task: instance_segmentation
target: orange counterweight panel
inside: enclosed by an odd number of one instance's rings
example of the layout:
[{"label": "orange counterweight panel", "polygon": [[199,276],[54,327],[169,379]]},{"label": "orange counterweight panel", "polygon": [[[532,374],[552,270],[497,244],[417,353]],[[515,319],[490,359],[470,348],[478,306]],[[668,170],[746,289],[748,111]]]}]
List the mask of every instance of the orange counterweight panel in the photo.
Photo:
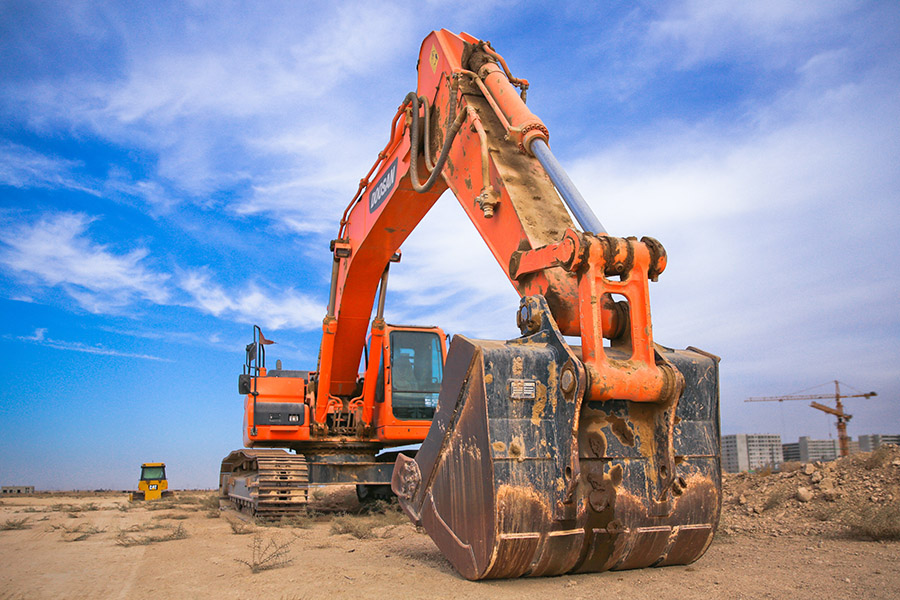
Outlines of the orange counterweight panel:
[{"label": "orange counterweight panel", "polygon": [[[262,443],[301,441],[310,439],[310,415],[309,406],[305,403],[306,383],[301,377],[267,377],[263,368],[263,376],[256,378],[256,387],[257,395],[255,404],[252,395],[247,395],[245,399],[243,437],[245,446],[250,447]],[[254,405],[257,417],[254,421]],[[254,435],[254,424],[256,431]]]}]

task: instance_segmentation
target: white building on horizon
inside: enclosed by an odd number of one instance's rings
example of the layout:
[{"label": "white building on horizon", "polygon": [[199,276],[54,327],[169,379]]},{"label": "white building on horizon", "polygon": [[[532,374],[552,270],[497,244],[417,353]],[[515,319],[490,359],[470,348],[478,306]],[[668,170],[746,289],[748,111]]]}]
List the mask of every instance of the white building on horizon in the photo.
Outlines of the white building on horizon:
[{"label": "white building on horizon", "polygon": [[900,435],[868,434],[870,435],[859,435],[859,452],[871,452],[886,444],[892,444],[900,446]]},{"label": "white building on horizon", "polygon": [[813,462],[814,461],[832,461],[840,456],[840,445],[838,439],[818,440],[811,439],[809,436],[801,436],[797,443],[791,443],[783,444],[783,456],[785,461]]},{"label": "white building on horizon", "polygon": [[722,436],[721,444],[722,466],[726,472],[736,472],[754,470],[768,466],[775,467],[784,462],[780,434],[733,434]]}]

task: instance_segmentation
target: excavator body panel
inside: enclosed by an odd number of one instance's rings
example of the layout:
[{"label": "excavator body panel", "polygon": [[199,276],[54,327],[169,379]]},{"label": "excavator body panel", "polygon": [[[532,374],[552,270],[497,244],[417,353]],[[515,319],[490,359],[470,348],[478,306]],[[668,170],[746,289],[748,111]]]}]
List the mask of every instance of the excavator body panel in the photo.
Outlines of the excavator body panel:
[{"label": "excavator body panel", "polygon": [[[336,428],[350,429],[355,441],[365,443],[372,447],[422,442],[430,427],[443,377],[443,364],[447,349],[446,336],[440,328],[384,324],[384,333],[376,338],[378,346],[370,348],[368,355],[377,365],[377,378],[369,399],[363,393],[345,407],[335,405],[328,413],[329,420],[347,423],[319,433],[314,425],[310,410],[317,373],[295,370],[256,368],[253,363],[263,364],[263,354],[257,350],[239,378],[239,392],[245,394],[243,435],[245,447],[291,447],[300,452],[310,443],[340,444],[348,432]],[[363,426],[362,412],[369,408],[374,418],[370,426]],[[364,380],[368,365],[354,386],[359,390],[365,389]]]}]

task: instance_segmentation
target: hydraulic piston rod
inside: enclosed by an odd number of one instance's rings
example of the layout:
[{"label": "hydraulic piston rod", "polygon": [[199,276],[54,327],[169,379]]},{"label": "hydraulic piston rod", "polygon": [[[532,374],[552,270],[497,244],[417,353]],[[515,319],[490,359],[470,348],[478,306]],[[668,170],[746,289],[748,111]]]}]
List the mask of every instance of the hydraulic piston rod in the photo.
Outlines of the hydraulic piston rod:
[{"label": "hydraulic piston rod", "polygon": [[547,145],[542,139],[536,139],[531,143],[530,150],[542,165],[560,194],[562,198],[584,231],[600,235],[607,234],[603,226]]}]

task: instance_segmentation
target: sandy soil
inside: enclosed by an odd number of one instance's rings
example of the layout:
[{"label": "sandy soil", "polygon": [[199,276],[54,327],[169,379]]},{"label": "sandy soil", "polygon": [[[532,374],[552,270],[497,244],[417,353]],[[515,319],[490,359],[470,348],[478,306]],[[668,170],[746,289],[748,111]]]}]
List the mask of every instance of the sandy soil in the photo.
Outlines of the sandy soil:
[{"label": "sandy soil", "polygon": [[[164,598],[269,599],[338,598],[594,598],[602,596],[627,598],[897,598],[900,587],[900,542],[853,539],[839,520],[826,521],[821,509],[838,510],[840,496],[816,497],[815,474],[802,471],[726,478],[725,507],[719,533],[706,555],[693,565],[641,570],[507,581],[469,582],[459,577],[425,534],[420,533],[393,510],[368,516],[327,512],[316,517],[276,527],[261,527],[240,520],[233,512],[211,509],[215,496],[210,492],[179,492],[173,502],[130,505],[122,494],[53,494],[2,500],[0,507],[0,529],[26,519],[23,529],[0,530],[0,599],[77,598],[134,598],[153,595]],[[264,547],[274,541],[291,564],[255,573],[251,569],[254,542]],[[316,493],[319,508],[359,509],[351,488],[325,495]],[[800,502],[779,489],[798,485],[812,488],[815,497]],[[900,454],[884,458],[884,473],[900,475]],[[187,537],[154,542],[149,537],[165,538],[182,530]],[[880,471],[867,470],[861,476],[873,480]],[[833,479],[840,480],[841,469],[831,466]],[[865,502],[876,502],[869,484]],[[853,488],[849,477],[844,484],[846,496]],[[884,492],[889,508],[896,494]],[[883,484],[893,493],[893,479]],[[825,473],[829,465],[815,467]]]}]

